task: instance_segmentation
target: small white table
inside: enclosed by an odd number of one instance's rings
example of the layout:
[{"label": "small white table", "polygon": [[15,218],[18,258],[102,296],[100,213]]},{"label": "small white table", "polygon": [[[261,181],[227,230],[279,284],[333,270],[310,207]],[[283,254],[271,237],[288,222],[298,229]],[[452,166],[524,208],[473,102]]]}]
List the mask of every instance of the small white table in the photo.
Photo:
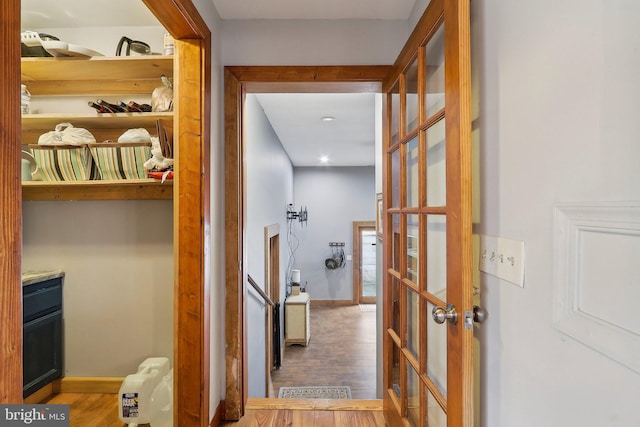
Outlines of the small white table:
[{"label": "small white table", "polygon": [[298,295],[290,295],[285,301],[285,345],[300,344],[307,346],[310,339],[310,295],[306,292],[302,292]]}]

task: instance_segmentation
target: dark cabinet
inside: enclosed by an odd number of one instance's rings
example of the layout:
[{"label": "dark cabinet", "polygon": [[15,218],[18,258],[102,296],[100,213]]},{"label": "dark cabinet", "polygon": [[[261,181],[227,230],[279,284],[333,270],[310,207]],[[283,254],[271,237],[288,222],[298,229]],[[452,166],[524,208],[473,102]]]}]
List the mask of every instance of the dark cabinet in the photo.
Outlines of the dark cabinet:
[{"label": "dark cabinet", "polygon": [[62,376],[63,364],[62,325],[62,277],[59,277],[23,286],[23,398],[28,396],[52,381]]}]

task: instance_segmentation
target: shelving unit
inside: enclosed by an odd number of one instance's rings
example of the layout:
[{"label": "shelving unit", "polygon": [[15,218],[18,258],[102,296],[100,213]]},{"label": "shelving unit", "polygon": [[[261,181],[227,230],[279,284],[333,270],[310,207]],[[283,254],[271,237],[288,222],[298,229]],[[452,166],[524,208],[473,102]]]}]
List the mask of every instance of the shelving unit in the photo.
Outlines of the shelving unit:
[{"label": "shelving unit", "polygon": [[[26,84],[32,96],[78,96],[87,95],[89,99],[111,95],[149,95],[161,84],[160,75],[173,78],[173,56],[152,56],[127,57],[57,58],[22,58],[22,83]],[[23,182],[23,200],[111,200],[134,199],[173,199],[172,181],[161,183],[152,179],[144,180],[106,181],[98,180],[75,182],[43,182],[39,181]],[[87,112],[70,114],[60,113],[27,114],[22,116],[22,144],[36,144],[40,135],[55,128],[58,123],[69,122],[78,127],[88,128],[99,140],[114,139],[129,128],[147,128],[153,135],[157,119],[173,119],[173,112],[103,114],[87,110]]]}]

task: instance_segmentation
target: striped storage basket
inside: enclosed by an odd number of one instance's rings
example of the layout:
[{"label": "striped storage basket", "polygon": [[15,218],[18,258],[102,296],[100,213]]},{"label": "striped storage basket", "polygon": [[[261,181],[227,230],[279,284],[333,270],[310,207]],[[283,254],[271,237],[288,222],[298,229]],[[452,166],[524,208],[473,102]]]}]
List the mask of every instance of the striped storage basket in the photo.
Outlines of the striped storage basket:
[{"label": "striped storage basket", "polygon": [[139,179],[147,178],[145,169],[143,165],[151,156],[151,143],[117,143],[106,142],[102,143],[92,143],[88,145],[99,173],[101,180],[116,180]]},{"label": "striped storage basket", "polygon": [[43,181],[86,181],[98,177],[91,153],[86,145],[39,145],[31,144],[29,147],[35,159],[40,171]]}]

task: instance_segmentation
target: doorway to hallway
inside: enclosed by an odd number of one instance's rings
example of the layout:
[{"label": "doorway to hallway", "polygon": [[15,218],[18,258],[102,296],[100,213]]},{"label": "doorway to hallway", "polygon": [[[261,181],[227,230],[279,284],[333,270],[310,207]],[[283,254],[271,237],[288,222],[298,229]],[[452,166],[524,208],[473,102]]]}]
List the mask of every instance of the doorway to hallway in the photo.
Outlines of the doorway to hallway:
[{"label": "doorway to hallway", "polygon": [[353,266],[354,304],[376,304],[376,255],[377,239],[375,221],[353,221]]}]

